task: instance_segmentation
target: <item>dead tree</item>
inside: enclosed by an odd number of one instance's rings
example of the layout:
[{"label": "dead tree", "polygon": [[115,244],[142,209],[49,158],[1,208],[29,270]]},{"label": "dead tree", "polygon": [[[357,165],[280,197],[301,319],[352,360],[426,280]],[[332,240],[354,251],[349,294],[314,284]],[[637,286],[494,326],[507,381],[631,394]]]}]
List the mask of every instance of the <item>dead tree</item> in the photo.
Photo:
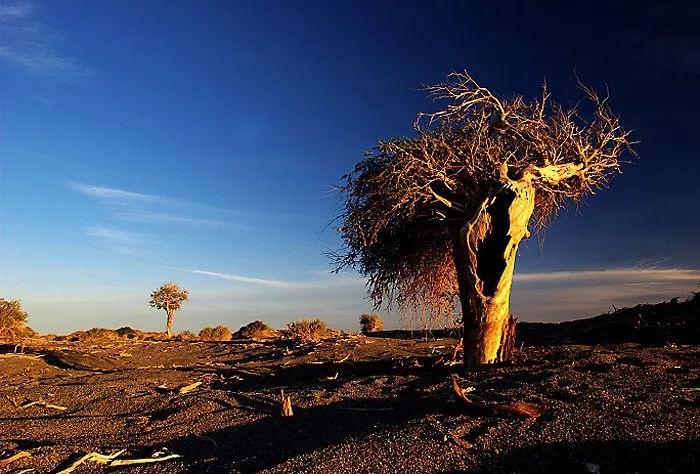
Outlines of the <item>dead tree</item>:
[{"label": "dead tree", "polygon": [[532,230],[542,230],[566,203],[578,201],[607,185],[610,177],[620,171],[623,156],[634,156],[629,136],[609,108],[607,99],[580,83],[590,115],[584,118],[575,108],[566,108],[553,101],[545,84],[539,99],[501,98],[477,83],[467,72],[450,74],[446,83],[426,88],[432,96],[446,105],[441,111],[419,115],[414,123],[415,135],[381,141],[344,179],[345,204],[340,229],[346,250],[337,256],[338,268],[356,268],[368,278],[368,292],[377,305],[396,302],[403,312],[426,312],[434,318],[452,314],[458,296],[464,325],[464,359],[469,367],[508,359],[514,337],[514,318],[510,315],[509,302],[516,255],[521,240],[529,237]]}]

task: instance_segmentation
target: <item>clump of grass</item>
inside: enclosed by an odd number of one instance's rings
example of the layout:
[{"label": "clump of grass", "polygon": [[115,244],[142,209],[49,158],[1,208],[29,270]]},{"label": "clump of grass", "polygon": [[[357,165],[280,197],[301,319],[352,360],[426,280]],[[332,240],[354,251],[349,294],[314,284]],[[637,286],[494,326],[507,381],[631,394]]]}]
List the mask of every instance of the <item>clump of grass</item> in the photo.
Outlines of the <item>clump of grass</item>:
[{"label": "clump of grass", "polygon": [[289,323],[287,325],[286,335],[294,340],[304,342],[318,340],[331,335],[332,331],[328,329],[326,322],[319,319],[300,319]]},{"label": "clump of grass", "polygon": [[214,327],[206,327],[202,329],[199,333],[199,338],[204,340],[223,341],[232,340],[232,332],[228,327],[221,325]]},{"label": "clump of grass", "polygon": [[373,313],[371,314],[362,314],[360,317],[361,332],[364,334],[375,332],[383,330],[383,319],[379,314]]},{"label": "clump of grass", "polygon": [[254,338],[259,339],[275,337],[277,336],[277,332],[273,328],[263,321],[257,320],[242,327],[236,332],[233,334],[233,338]]}]

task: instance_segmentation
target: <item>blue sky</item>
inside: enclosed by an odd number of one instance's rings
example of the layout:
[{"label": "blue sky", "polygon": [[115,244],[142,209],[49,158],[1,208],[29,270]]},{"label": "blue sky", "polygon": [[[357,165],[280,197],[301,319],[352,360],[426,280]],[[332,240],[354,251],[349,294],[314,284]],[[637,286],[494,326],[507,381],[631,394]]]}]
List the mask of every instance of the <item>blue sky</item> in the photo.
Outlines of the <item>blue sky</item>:
[{"label": "blue sky", "polygon": [[147,293],[164,281],[175,280],[191,290],[192,298],[176,320],[176,330],[193,329],[219,322],[235,327],[258,317],[278,325],[300,316],[321,316],[337,327],[355,328],[358,313],[371,309],[358,274],[329,275],[330,265],[325,253],[341,244],[329,223],[340,205],[332,186],[379,139],[408,133],[416,112],[432,108],[420,86],[440,81],[449,70],[466,68],[486,85],[503,94],[534,94],[545,77],[562,103],[577,100],[573,71],[596,87],[609,87],[613,105],[639,140],[640,161],[628,167],[612,186],[579,208],[567,210],[546,234],[543,247],[533,240],[522,250],[513,299],[514,312],[527,320],[552,320],[591,315],[622,305],[686,295],[700,283],[698,153],[695,145],[694,112],[698,99],[698,8],[662,3],[573,8],[554,3],[531,9],[517,3],[397,2],[1,2],[0,17],[0,296],[22,299],[36,330],[63,332],[94,326],[160,328],[163,317],[146,305]]}]

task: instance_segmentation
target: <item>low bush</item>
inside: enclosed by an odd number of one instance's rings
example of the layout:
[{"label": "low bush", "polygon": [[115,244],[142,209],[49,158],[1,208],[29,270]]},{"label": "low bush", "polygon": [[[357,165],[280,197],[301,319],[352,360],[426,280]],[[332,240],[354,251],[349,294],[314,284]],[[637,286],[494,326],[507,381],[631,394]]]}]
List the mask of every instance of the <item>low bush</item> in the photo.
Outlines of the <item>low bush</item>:
[{"label": "low bush", "polygon": [[119,328],[115,331],[118,336],[122,338],[131,339],[137,339],[141,336],[140,331],[134,330],[133,328],[129,327],[123,327]]},{"label": "low bush", "polygon": [[309,320],[311,319],[300,319],[287,324],[287,329],[285,332],[287,336],[294,340],[305,342],[319,340],[332,334],[332,331],[328,329],[327,324],[323,321],[319,319]]},{"label": "low bush", "polygon": [[233,334],[233,338],[256,338],[258,339],[269,338],[277,336],[277,332],[265,322],[258,320],[256,320],[242,327],[236,332]]},{"label": "low bush", "polygon": [[232,340],[232,334],[229,328],[222,325],[214,327],[206,327],[202,329],[199,333],[199,338],[204,340],[223,341]]},{"label": "low bush", "polygon": [[373,313],[371,314],[364,314],[360,316],[361,333],[365,334],[384,330],[383,329],[383,319],[379,314]]},{"label": "low bush", "polygon": [[198,338],[197,337],[193,332],[189,331],[184,331],[179,333],[176,337],[177,340],[184,341],[195,340]]},{"label": "low bush", "polygon": [[91,328],[84,332],[84,339],[91,340],[106,340],[119,339],[120,335],[115,330],[104,328]]}]

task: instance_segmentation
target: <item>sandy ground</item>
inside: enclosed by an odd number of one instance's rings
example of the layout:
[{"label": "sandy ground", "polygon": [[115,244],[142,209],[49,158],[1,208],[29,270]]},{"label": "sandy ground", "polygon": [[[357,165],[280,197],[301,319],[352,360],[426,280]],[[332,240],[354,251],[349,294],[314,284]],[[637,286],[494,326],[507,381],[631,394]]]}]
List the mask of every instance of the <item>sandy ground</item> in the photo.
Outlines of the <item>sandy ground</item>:
[{"label": "sandy ground", "polygon": [[[38,342],[27,346],[25,356],[0,355],[0,460],[24,450],[32,455],[0,467],[2,472],[57,472],[90,451],[107,454],[124,449],[121,460],[179,453],[183,457],[153,464],[109,468],[89,461],[73,472],[370,472],[374,473],[435,472],[697,472],[700,458],[700,346],[585,345],[559,345],[524,348],[518,351],[513,364],[470,372],[444,364],[455,341],[450,339],[425,340],[352,336],[301,346],[286,341],[182,342]],[[546,406],[546,412],[537,420],[469,414],[454,400],[449,383],[449,371],[459,374],[462,387],[473,387],[473,395],[494,401],[521,400]],[[279,389],[291,396],[295,415],[290,418],[280,418]],[[21,408],[28,401],[41,401],[66,407],[62,410],[35,405]],[[202,381],[195,390],[181,395],[179,388]]]}]

